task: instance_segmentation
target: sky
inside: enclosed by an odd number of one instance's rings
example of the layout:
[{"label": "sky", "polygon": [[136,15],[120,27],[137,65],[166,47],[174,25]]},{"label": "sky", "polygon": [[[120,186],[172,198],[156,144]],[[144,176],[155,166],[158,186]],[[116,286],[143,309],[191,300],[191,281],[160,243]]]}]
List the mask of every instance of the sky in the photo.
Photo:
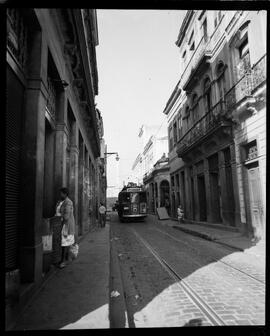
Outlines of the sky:
[{"label": "sky", "polygon": [[118,152],[120,159],[117,163],[114,155],[108,157],[107,173],[108,197],[113,191],[118,192],[114,187],[118,184],[123,185],[123,181],[127,182],[128,177],[131,172],[132,165],[141,149],[138,135],[139,129],[143,124],[152,125],[158,125],[166,122],[166,116],[162,113],[169,98],[180,77],[180,61],[179,50],[175,44],[185,11],[169,10],[97,10],[99,44],[96,49],[99,83],[99,93],[96,98],[97,108],[101,111],[104,125],[104,136],[108,152]]}]

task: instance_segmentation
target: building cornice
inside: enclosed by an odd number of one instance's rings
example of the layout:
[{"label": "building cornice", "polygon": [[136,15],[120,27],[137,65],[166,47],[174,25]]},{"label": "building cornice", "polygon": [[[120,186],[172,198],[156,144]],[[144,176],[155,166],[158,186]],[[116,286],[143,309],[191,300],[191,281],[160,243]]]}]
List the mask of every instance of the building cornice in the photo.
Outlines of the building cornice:
[{"label": "building cornice", "polygon": [[179,80],[176,86],[169,99],[163,112],[164,114],[168,115],[172,107],[178,98],[181,93],[182,90],[181,90],[179,86],[180,80]]},{"label": "building cornice", "polygon": [[190,22],[192,18],[195,13],[195,11],[193,10],[188,10],[188,12],[186,14],[180,29],[178,37],[176,42],[175,42],[178,47],[180,47],[183,40],[185,36],[186,31]]}]

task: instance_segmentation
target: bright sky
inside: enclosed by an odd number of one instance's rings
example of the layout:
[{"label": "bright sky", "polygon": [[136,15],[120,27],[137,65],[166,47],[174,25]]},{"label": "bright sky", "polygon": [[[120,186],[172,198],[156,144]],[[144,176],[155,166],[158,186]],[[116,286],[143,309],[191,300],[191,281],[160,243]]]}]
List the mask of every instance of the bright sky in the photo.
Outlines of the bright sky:
[{"label": "bright sky", "polygon": [[[138,134],[141,124],[156,125],[166,121],[165,116],[162,112],[180,76],[179,69],[179,52],[175,44],[183,17],[186,11],[168,10],[97,10],[99,45],[97,49],[97,58],[99,82],[99,94],[96,99],[97,105],[103,116],[105,138],[108,152],[118,152],[121,160],[117,163],[114,155],[108,158],[107,176],[109,187],[117,185],[117,176],[121,186],[130,173],[132,164],[140,151]],[[110,195],[110,187],[108,191]]]}]

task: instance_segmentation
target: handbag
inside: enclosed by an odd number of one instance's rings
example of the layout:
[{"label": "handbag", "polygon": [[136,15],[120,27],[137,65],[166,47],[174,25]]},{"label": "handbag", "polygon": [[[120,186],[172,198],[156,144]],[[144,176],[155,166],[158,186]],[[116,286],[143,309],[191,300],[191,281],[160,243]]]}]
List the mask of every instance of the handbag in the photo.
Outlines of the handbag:
[{"label": "handbag", "polygon": [[69,249],[69,253],[70,257],[72,260],[77,258],[79,250],[79,248],[78,244],[74,243],[76,244],[71,245]]}]

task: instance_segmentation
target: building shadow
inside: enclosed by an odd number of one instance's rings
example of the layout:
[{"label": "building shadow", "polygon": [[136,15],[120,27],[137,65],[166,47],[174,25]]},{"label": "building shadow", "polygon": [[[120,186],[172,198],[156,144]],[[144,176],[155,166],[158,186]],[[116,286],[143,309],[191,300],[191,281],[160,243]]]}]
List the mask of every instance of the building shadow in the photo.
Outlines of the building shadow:
[{"label": "building shadow", "polygon": [[[119,288],[108,288],[108,273],[101,270],[110,267],[103,262],[107,258],[109,263],[110,257],[103,255],[109,252],[101,241],[105,230],[113,230],[113,237],[118,238],[115,242],[124,283],[126,279],[138,285],[135,289],[139,292],[139,296],[125,297],[131,320],[141,319],[141,326],[135,321],[136,327],[144,327],[143,314],[155,317],[156,309],[165,303],[168,293],[176,283],[174,279],[167,274],[158,262],[154,260],[135,237],[128,228],[135,228],[140,235],[151,245],[155,245],[155,240],[159,239],[157,235],[153,236],[153,225],[149,225],[148,221],[133,223],[119,223],[117,213],[110,213],[110,222],[103,228],[90,233],[80,244],[79,256],[72,265],[64,269],[56,271],[55,275],[50,279],[32,301],[16,326],[14,330],[36,330],[109,328],[110,324],[108,320],[108,308],[111,300],[118,300],[118,297],[110,299],[108,293]],[[192,262],[192,255],[189,261],[185,254],[175,247],[170,251],[175,251],[173,266],[180,272],[184,280],[200,269],[212,263],[211,258],[205,259],[203,263]],[[160,238],[165,242],[164,247],[159,246],[158,254],[167,253],[171,246],[171,239],[165,236]],[[182,326],[203,326],[202,318],[193,318]],[[224,248],[214,257],[221,259],[236,251]],[[118,318],[125,321],[125,311],[123,310]],[[89,251],[89,244],[95,244],[96,250]],[[130,288],[125,288],[127,296]],[[208,284],[203,287],[208,288]],[[201,247],[196,245],[197,249]]]}]

